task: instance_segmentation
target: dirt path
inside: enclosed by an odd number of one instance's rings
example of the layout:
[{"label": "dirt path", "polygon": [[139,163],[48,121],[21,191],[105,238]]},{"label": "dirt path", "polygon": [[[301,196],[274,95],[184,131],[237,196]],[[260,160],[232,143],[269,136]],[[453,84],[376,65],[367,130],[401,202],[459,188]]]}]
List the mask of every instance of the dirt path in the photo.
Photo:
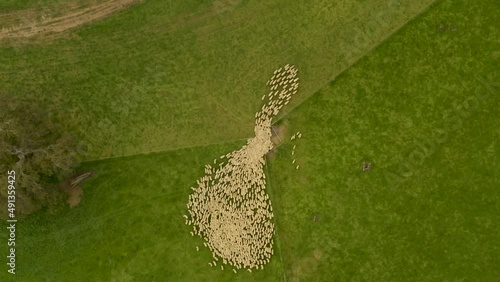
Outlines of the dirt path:
[{"label": "dirt path", "polygon": [[[8,38],[31,37],[36,35],[41,36],[55,33],[59,33],[103,18],[115,12],[123,9],[133,4],[142,2],[144,0],[111,0],[86,8],[73,8],[68,10],[68,12],[61,16],[45,18],[42,14],[41,19],[37,20],[32,9],[24,11],[19,11],[13,12],[17,17],[22,16],[21,23],[14,26],[7,27],[0,29],[0,40],[4,38]],[[0,14],[0,19],[12,19],[13,16],[8,14]]]}]

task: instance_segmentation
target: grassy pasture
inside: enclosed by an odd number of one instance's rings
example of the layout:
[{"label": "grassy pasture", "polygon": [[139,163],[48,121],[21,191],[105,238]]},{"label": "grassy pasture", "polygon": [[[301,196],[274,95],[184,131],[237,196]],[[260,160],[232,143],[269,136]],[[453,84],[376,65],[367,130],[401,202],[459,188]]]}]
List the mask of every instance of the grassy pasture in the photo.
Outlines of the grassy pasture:
[{"label": "grassy pasture", "polygon": [[[429,5],[431,0],[406,2],[376,0],[363,2],[318,0],[305,2],[295,1],[241,1],[232,6],[221,6],[209,1],[156,1],[150,0],[120,12],[97,23],[66,33],[64,37],[55,39],[12,39],[0,43],[0,79],[1,91],[22,96],[52,109],[70,128],[79,132],[89,149],[88,160],[151,152],[189,146],[210,144],[250,137],[253,132],[253,115],[260,105],[260,97],[268,92],[263,86],[275,68],[288,63],[296,64],[301,72],[302,90],[292,103],[299,103],[314,93],[344,69]],[[352,37],[353,31],[357,31],[358,37]]]},{"label": "grassy pasture", "polygon": [[[85,197],[80,205],[55,217],[39,214],[19,224],[18,234],[19,268],[18,281],[285,281],[324,281],[470,281],[494,281],[499,275],[498,210],[500,178],[495,165],[499,148],[498,91],[482,102],[464,118],[456,118],[456,110],[478,92],[483,98],[489,90],[475,77],[498,81],[498,32],[493,1],[467,1],[442,2],[411,23],[310,98],[305,98],[343,68],[319,61],[321,48],[310,45],[308,50],[317,50],[297,57],[305,92],[282,119],[290,125],[289,132],[301,131],[305,137],[297,142],[296,156],[301,168],[298,172],[291,164],[291,142],[281,145],[268,167],[269,188],[277,222],[277,250],[271,264],[262,272],[234,274],[209,267],[210,255],[204,248],[198,253],[194,248],[202,242],[188,235],[189,229],[183,222],[189,188],[202,173],[204,164],[222,154],[240,147],[243,141],[90,162],[83,166],[97,170],[96,177],[84,185]],[[121,48],[122,54],[103,54],[127,35],[123,32],[113,39],[103,36],[122,15],[76,32],[91,42],[103,42],[103,53],[90,45],[84,47],[90,60],[110,56],[96,67],[67,49],[64,62],[48,57],[47,77],[42,79],[43,73],[29,73],[26,67],[43,62],[41,55],[33,62],[16,59],[21,66],[16,73],[40,80],[8,82],[8,90],[17,89],[19,95],[28,88],[39,94],[51,90],[56,91],[54,97],[45,99],[46,106],[56,96],[59,104],[79,108],[70,120],[73,127],[79,118],[109,119],[108,135],[86,129],[92,148],[90,158],[175,147],[182,140],[189,144],[237,139],[250,134],[253,114],[261,97],[250,90],[254,87],[260,93],[269,73],[285,59],[280,54],[265,67],[248,74],[249,86],[240,86],[233,71],[250,69],[251,59],[244,65],[219,62],[226,77],[213,77],[207,69],[203,75],[212,79],[191,85],[187,96],[165,96],[171,103],[152,98],[152,92],[173,93],[181,86],[167,84],[168,75],[152,81],[142,72],[162,54],[146,54],[143,68],[124,69],[140,61],[113,62],[132,48],[137,48],[136,59],[148,45],[139,39]],[[437,143],[431,154],[417,160],[411,169],[404,167],[419,142],[430,139]],[[234,109],[234,125],[212,124],[224,120],[211,115],[202,105],[216,100],[213,109]],[[147,104],[159,106],[150,116],[165,115],[163,122],[174,114],[162,112],[167,107],[180,116],[167,128],[162,128],[143,112]],[[63,50],[63,42],[77,40],[70,37],[49,45],[4,51],[35,55],[36,51]],[[243,1],[241,6],[218,16],[219,21],[213,29],[219,33],[230,32],[224,22],[253,3]],[[211,49],[221,45],[210,45],[213,58],[230,57],[243,61],[244,56],[227,46],[223,49]],[[354,48],[370,41],[353,36],[351,62],[369,47]],[[101,73],[84,75],[80,84],[66,83],[86,72],[73,67],[77,63]],[[150,129],[135,136],[119,129],[126,124]],[[203,69],[193,64],[179,70],[184,79]],[[160,37],[174,41],[174,35],[145,25],[143,32],[156,32]],[[115,107],[105,108],[118,93],[138,106],[133,109],[123,101],[115,99]],[[200,116],[176,108],[174,103],[184,103],[200,111]],[[252,36],[271,31],[248,28],[235,37]],[[363,160],[371,161],[375,167],[370,173],[361,173],[360,164]],[[145,5],[123,13],[150,15]],[[197,38],[188,26],[172,33]],[[320,71],[320,66],[330,73],[315,73],[312,66],[307,67],[307,56]],[[436,142],[432,134],[442,128],[448,135]],[[202,89],[215,89],[215,82],[226,80],[218,91],[196,92]],[[205,21],[194,24],[206,34],[208,25]],[[16,75],[3,70],[1,83]],[[99,123],[87,121],[77,126],[88,128]],[[55,87],[59,84],[66,87],[69,97]],[[194,133],[185,127],[190,124],[200,125]],[[176,46],[176,56],[182,57],[185,50]],[[170,69],[158,67],[157,72],[175,73]],[[145,85],[146,90],[131,90],[135,85]],[[443,21],[449,27],[443,31],[437,29]],[[1,271],[0,281],[11,278]],[[42,89],[36,90],[36,81],[42,81]],[[119,147],[134,141],[128,150]],[[313,14],[313,6],[301,12]],[[0,231],[0,241],[5,242],[5,233]],[[171,143],[159,145],[161,137]],[[238,99],[250,104],[239,107]],[[226,135],[213,131],[224,128]],[[185,45],[189,53],[196,48]],[[115,122],[121,116],[128,121]],[[208,139],[196,139],[204,133]],[[153,20],[160,27],[161,18]],[[214,93],[222,95],[218,101]],[[7,253],[3,244],[0,251]]]},{"label": "grassy pasture", "polygon": [[[94,0],[31,0],[17,1],[6,0],[0,2],[0,29],[4,28],[13,27],[27,23],[32,23],[41,21],[42,17],[47,18],[56,17],[67,14],[73,11],[79,10],[93,6],[101,3],[104,1]],[[6,45],[4,41],[0,39],[1,45]]]},{"label": "grassy pasture", "polygon": [[[492,27],[498,26],[494,1],[445,1],[402,30],[285,117],[292,133],[300,129],[304,136],[297,144],[295,155],[302,169],[296,171],[292,164],[291,143],[282,146],[270,166],[271,184],[287,281],[495,281],[499,278],[500,251],[497,236],[500,232],[499,201],[500,175],[496,166],[500,147],[499,100],[498,30]],[[361,161],[371,161],[375,169],[367,174],[361,171]],[[485,86],[477,77],[498,82],[496,86]],[[449,27],[439,31],[440,23],[444,23]],[[315,214],[320,218],[317,222],[312,221]]]},{"label": "grassy pasture", "polygon": [[[241,147],[242,141],[228,144],[179,150],[162,153],[113,159],[87,163],[84,168],[96,169],[98,175],[85,185],[85,198],[77,209],[67,210],[56,217],[48,217],[42,214],[37,215],[19,224],[17,232],[19,249],[17,281],[231,281],[235,276],[230,267],[223,270],[209,267],[207,263],[213,260],[210,252],[203,245],[202,239],[190,236],[191,227],[185,225],[182,215],[187,213],[186,203],[191,187],[203,173],[203,163],[210,163],[214,157]],[[242,272],[235,277],[243,281],[277,281],[283,278],[283,270],[279,256],[274,256],[265,270],[252,273]],[[2,270],[0,277],[5,282],[9,277]],[[200,246],[200,252],[196,251],[195,246]],[[5,248],[2,244],[1,251],[5,253]]]}]

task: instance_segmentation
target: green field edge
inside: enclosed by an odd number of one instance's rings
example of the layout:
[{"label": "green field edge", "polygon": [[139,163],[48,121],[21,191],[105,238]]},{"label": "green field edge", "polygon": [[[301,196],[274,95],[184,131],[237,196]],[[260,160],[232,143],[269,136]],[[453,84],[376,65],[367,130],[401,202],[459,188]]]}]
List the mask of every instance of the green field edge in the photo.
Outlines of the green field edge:
[{"label": "green field edge", "polygon": [[[284,261],[281,250],[281,246],[278,229],[277,224],[278,226],[278,221],[276,215],[274,216],[275,220],[275,228],[274,226],[276,244],[280,259],[281,263],[284,281],[285,282],[287,281],[285,268]],[[276,198],[275,197],[274,193],[272,191],[270,181],[269,182],[268,180],[266,189],[268,190],[268,193],[272,199],[272,202],[274,202]],[[269,180],[271,176],[269,170],[269,165],[265,165],[265,172],[269,177],[268,176]]]},{"label": "green field edge", "polygon": [[248,139],[253,137],[249,137],[247,138],[243,138],[210,143],[204,144],[200,144],[189,146],[184,146],[172,148],[164,150],[151,151],[142,153],[122,155],[102,158],[89,159],[85,159],[82,163],[83,164],[88,163],[92,163],[109,160],[115,159],[126,158],[137,156],[147,155],[152,154],[159,154],[181,150],[187,149],[198,148],[208,147],[211,146],[227,144],[235,142],[248,140]]}]

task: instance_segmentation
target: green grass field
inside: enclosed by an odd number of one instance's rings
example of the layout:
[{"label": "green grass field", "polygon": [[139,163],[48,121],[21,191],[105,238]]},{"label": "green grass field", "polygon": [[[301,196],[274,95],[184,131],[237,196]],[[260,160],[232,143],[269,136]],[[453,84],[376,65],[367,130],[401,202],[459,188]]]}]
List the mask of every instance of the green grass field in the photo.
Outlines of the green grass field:
[{"label": "green grass field", "polygon": [[[450,1],[437,6],[400,32],[285,117],[293,129],[303,131],[304,138],[297,143],[296,156],[301,168],[297,174],[291,174],[291,144],[285,145],[270,168],[271,189],[275,196],[276,214],[286,274],[290,281],[353,281],[496,281],[499,276],[500,242],[495,238],[499,232],[499,170],[494,166],[498,161],[500,134],[498,88],[490,89],[476,78],[481,77],[498,82],[498,30],[493,30],[495,18],[486,5],[463,1],[464,5],[452,5]],[[372,161],[374,170],[365,174],[360,170],[361,161]],[[456,26],[457,32],[437,30],[441,22]],[[314,251],[324,254],[319,260],[314,258]],[[316,223],[312,219],[315,214],[320,218]]]},{"label": "green grass field", "polygon": [[[391,1],[338,1],[311,1],[307,4],[279,1],[260,3],[245,1],[219,14],[203,16],[212,4],[190,1],[168,5],[159,1],[148,1],[100,22],[79,29],[62,38],[27,46],[13,40],[0,50],[0,91],[26,96],[59,113],[58,117],[82,135],[90,150],[82,169],[94,169],[97,175],[85,184],[82,203],[55,216],[39,213],[18,224],[17,238],[18,266],[17,281],[495,281],[500,277],[499,208],[500,177],[497,166],[500,146],[498,48],[498,4],[494,1],[442,1],[425,10],[432,1],[395,6]],[[276,223],[275,256],[263,271],[233,273],[208,266],[211,256],[207,249],[195,250],[203,241],[191,236],[183,220],[190,188],[203,173],[203,166],[222,154],[239,148],[252,133],[254,112],[259,108],[266,81],[274,69],[288,62],[298,66],[302,89],[277,122],[289,125],[286,143],[281,145],[266,167]],[[365,174],[361,170],[361,161],[372,161],[373,170]],[[292,144],[297,144],[295,156],[301,168],[295,171],[291,154]],[[290,134],[301,130],[304,138],[290,143]],[[0,281],[11,279],[5,268],[0,273]],[[0,232],[0,242],[6,242],[6,232]],[[7,254],[5,243],[0,251]]]},{"label": "green grass field", "polygon": [[[396,5],[395,1],[372,1],[361,3],[350,1],[332,2],[320,0],[303,3],[280,0],[270,2],[242,1],[225,9],[214,9],[211,1],[147,1],[99,22],[79,29],[58,40],[11,40],[0,45],[13,47],[1,49],[0,62],[0,83],[3,91],[16,95],[22,95],[53,110],[69,129],[76,131],[90,148],[88,160],[161,151],[182,147],[198,146],[251,137],[254,113],[260,108],[260,97],[268,92],[263,86],[277,67],[292,61],[301,70],[302,90],[291,105],[300,103],[414,16],[427,7],[431,0]],[[352,30],[359,30],[360,36],[352,38]],[[26,41],[36,43],[26,47]]]}]

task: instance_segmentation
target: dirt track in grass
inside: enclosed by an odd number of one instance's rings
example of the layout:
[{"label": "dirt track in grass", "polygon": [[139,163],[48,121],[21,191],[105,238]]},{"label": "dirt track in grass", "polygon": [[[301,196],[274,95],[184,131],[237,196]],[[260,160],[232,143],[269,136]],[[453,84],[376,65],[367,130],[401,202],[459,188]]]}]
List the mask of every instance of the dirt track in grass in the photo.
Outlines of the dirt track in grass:
[{"label": "dirt track in grass", "polygon": [[77,7],[69,7],[62,15],[53,17],[41,14],[33,9],[30,9],[0,14],[1,23],[13,23],[5,27],[0,30],[0,39],[39,36],[46,36],[55,33],[60,33],[70,29],[96,21],[135,4],[142,2],[142,0],[112,0],[85,8]]}]

